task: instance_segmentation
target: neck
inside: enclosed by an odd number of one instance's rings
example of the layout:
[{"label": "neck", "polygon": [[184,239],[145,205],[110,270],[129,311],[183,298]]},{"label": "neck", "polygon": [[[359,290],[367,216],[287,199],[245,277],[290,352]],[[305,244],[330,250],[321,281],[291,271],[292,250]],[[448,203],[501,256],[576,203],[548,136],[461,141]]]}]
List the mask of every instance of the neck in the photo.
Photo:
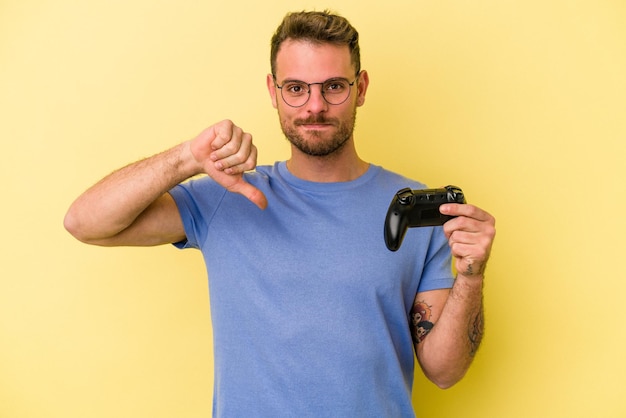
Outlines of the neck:
[{"label": "neck", "polygon": [[343,182],[355,180],[367,171],[369,164],[361,159],[356,152],[352,142],[330,155],[324,156],[311,156],[304,153],[292,146],[292,153],[291,157],[287,162],[287,167],[292,174],[301,179],[314,182]]}]

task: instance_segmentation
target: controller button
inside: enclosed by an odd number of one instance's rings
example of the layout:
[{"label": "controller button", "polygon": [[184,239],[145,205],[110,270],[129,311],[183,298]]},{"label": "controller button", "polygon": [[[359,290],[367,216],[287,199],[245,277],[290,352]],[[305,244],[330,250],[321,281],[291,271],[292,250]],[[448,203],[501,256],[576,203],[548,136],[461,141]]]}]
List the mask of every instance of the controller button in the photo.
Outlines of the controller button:
[{"label": "controller button", "polygon": [[412,190],[408,188],[400,190],[397,194],[398,202],[403,205],[406,205],[411,203],[411,199],[413,196]]}]

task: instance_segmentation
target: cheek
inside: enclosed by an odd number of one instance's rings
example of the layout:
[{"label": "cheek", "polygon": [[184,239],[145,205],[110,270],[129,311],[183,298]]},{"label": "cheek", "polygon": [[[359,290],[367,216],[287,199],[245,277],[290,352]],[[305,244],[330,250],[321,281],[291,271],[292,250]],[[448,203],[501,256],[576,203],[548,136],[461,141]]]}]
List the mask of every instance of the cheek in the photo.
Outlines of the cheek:
[{"label": "cheek", "polygon": [[281,122],[282,123],[287,120],[288,120],[288,113],[290,113],[281,107],[283,106],[277,105],[276,107],[278,114],[279,118]]},{"label": "cheek", "polygon": [[346,123],[350,123],[354,124],[355,122],[358,104],[354,103],[342,110],[341,114],[338,116]]},{"label": "cheek", "polygon": [[277,109],[280,120],[284,122],[290,123],[298,119],[309,117],[306,113],[302,111],[302,108],[294,108],[290,107],[283,103],[278,102]]},{"label": "cheek", "polygon": [[292,130],[293,126],[293,118],[290,114],[289,111],[284,109],[279,105],[280,106],[277,106],[278,115],[280,124],[283,131],[288,130]]}]

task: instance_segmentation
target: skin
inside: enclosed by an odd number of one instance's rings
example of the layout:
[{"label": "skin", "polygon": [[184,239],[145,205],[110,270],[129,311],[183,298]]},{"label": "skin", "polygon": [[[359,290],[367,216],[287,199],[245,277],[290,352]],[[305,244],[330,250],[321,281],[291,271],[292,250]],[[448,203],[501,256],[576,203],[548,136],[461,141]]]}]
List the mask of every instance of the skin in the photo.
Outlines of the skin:
[{"label": "skin", "polygon": [[[313,86],[309,100],[304,106],[297,108],[290,107],[283,101],[271,75],[267,75],[267,86],[273,105],[277,110],[283,131],[296,135],[312,149],[319,149],[333,142],[333,137],[339,134],[345,137],[342,145],[332,153],[322,156],[312,156],[294,144],[292,138],[291,157],[286,163],[292,174],[306,180],[320,182],[334,182],[355,180],[366,171],[369,164],[359,158],[355,148],[353,131],[356,107],[363,105],[369,82],[369,77],[366,71],[362,71],[347,101],[340,105],[330,105],[323,99],[319,86]],[[308,83],[324,81],[334,77],[342,77],[351,80],[355,78],[355,68],[351,61],[347,46],[317,45],[306,42],[287,40],[281,46],[276,59],[276,78],[280,86],[285,80],[294,79],[301,80]],[[310,123],[300,124],[300,121],[324,117],[327,123]],[[349,133],[340,133],[340,124],[347,124]]]},{"label": "skin", "polygon": [[[194,138],[157,155],[130,165],[111,174],[83,193],[70,207],[65,218],[65,228],[80,241],[97,245],[156,245],[180,241],[186,237],[175,202],[167,191],[177,184],[197,174],[206,173],[229,191],[242,194],[261,209],[268,205],[264,194],[243,180],[242,173],[255,167],[257,151],[250,135],[227,119],[211,126]],[[417,293],[411,316],[428,314],[422,320],[428,322],[427,326],[410,323],[417,358],[425,375],[442,389],[452,386],[464,376],[481,342],[483,333],[483,315],[482,292],[485,269],[495,234],[495,220],[490,214],[473,205],[449,204],[441,206],[441,213],[457,216],[442,227],[449,243],[458,275],[453,288]],[[291,143],[291,156],[286,164],[292,174],[302,179],[318,182],[338,182],[354,180],[367,171],[369,165],[357,155],[352,131],[357,107],[364,105],[369,81],[368,72],[361,71],[349,97],[342,105],[330,105],[323,99],[318,85],[313,86],[310,99],[303,107],[292,108],[283,101],[271,75],[267,75],[267,86],[272,104],[277,111],[282,128]],[[280,86],[286,79],[296,79],[310,83],[319,82],[335,77],[354,78],[355,70],[347,47],[288,40],[281,46],[277,56],[276,78]]]},{"label": "skin", "polygon": [[261,209],[267,207],[267,200],[261,192],[243,180],[242,173],[255,167],[257,152],[251,136],[236,126],[228,119],[209,127],[192,140],[184,142],[162,153],[129,165],[112,173],[84,192],[72,203],[64,219],[64,227],[78,240],[90,244],[106,246],[149,246],[177,242],[185,238],[184,228],[176,204],[167,191],[177,184],[197,174],[207,174],[231,192],[242,194]]}]

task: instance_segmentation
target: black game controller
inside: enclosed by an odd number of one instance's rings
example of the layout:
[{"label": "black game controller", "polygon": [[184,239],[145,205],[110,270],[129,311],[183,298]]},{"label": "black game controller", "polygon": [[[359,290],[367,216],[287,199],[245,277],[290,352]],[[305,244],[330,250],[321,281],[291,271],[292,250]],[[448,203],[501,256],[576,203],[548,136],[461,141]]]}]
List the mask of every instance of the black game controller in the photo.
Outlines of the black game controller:
[{"label": "black game controller", "polygon": [[460,188],[451,185],[440,189],[433,189],[413,190],[406,188],[399,190],[394,197],[389,207],[385,221],[384,234],[385,242],[389,250],[398,251],[408,227],[435,226],[441,225],[454,217],[441,214],[438,208],[444,203],[466,203],[464,195]]}]

